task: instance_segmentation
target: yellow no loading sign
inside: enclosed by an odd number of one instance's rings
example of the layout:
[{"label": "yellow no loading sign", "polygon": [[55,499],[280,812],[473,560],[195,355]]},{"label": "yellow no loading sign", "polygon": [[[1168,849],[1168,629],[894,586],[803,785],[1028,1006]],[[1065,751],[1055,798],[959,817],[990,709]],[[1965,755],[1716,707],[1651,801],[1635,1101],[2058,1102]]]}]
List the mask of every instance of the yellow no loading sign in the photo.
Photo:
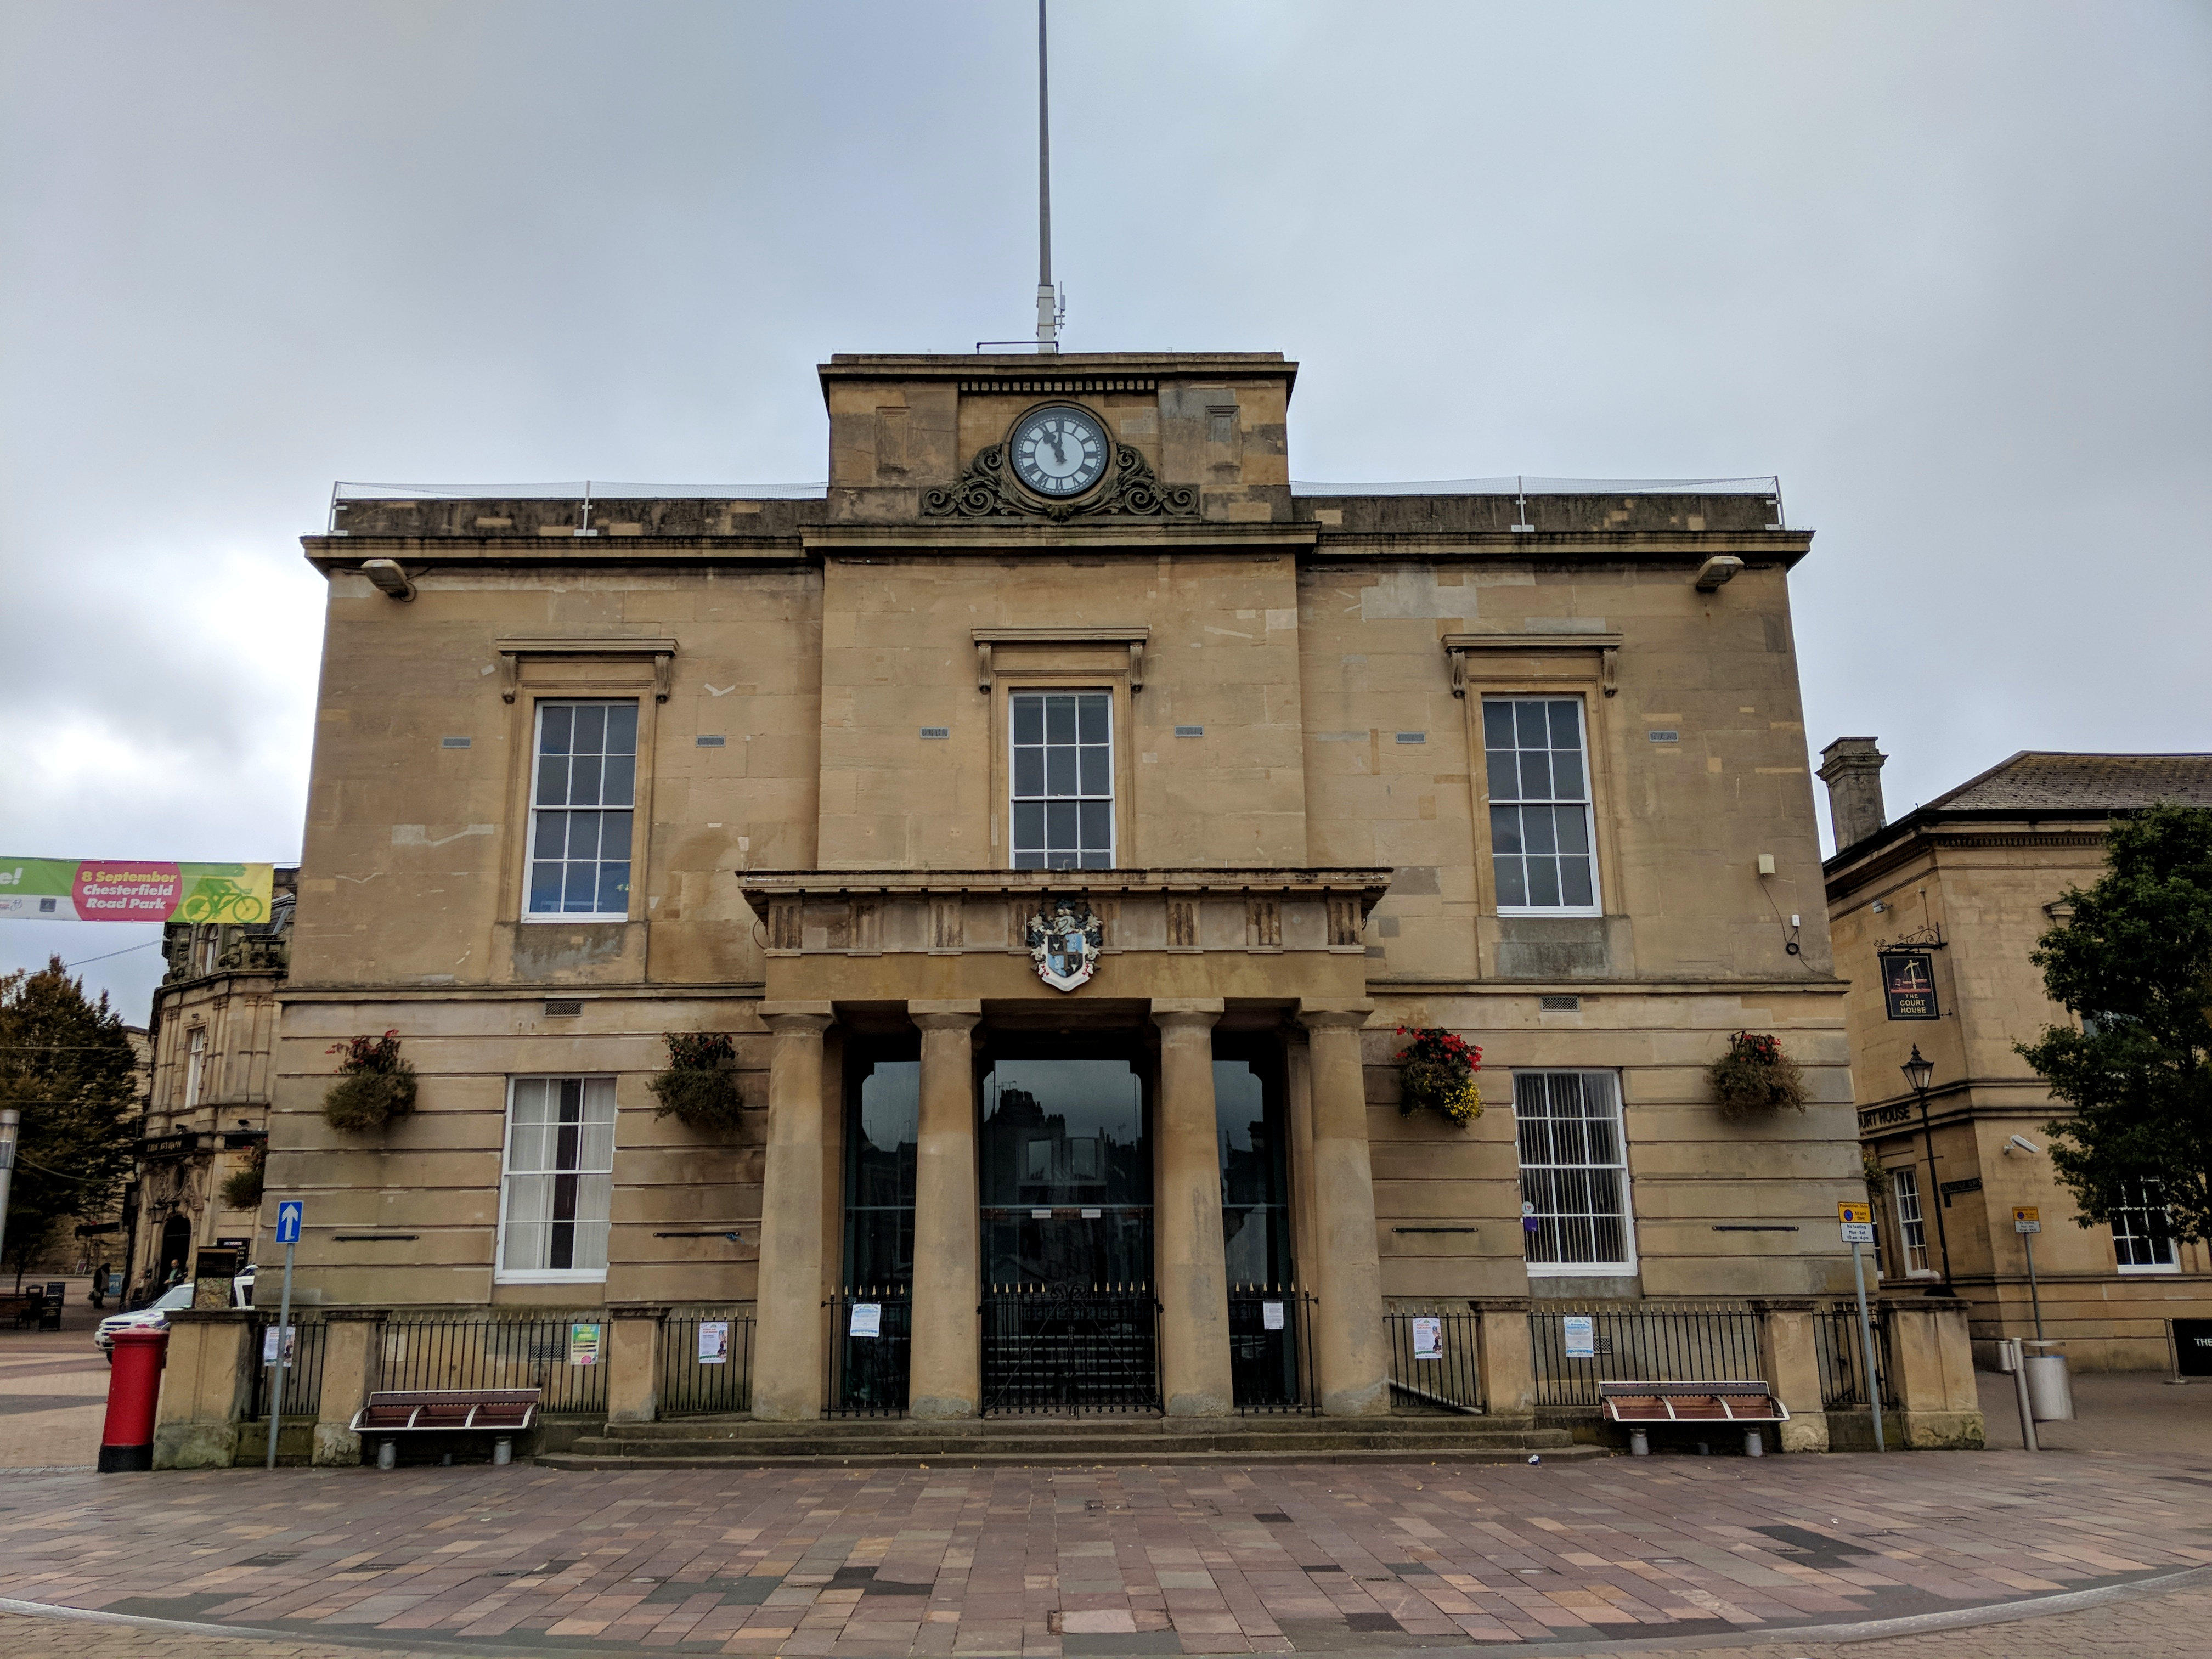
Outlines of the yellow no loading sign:
[{"label": "yellow no loading sign", "polygon": [[1869,1243],[1874,1242],[1871,1205],[1864,1202],[1839,1201],[1838,1206],[1843,1242],[1849,1243]]}]

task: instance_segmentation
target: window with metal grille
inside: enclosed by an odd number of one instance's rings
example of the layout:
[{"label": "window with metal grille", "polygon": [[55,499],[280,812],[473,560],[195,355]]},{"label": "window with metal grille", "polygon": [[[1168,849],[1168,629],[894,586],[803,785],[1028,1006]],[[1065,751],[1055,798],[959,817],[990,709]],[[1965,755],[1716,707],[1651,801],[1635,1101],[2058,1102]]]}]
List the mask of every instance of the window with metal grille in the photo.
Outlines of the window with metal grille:
[{"label": "window with metal grille", "polygon": [[1104,691],[1013,693],[1011,701],[1012,864],[1016,869],[1106,869],[1114,862],[1114,812],[1110,694]]},{"label": "window with metal grille", "polygon": [[511,1282],[604,1279],[606,1268],[616,1114],[615,1080],[608,1076],[511,1079],[501,1195],[498,1278]]},{"label": "window with metal grille", "polygon": [[1634,1246],[1628,1206],[1628,1177],[1617,1074],[1601,1071],[1516,1071],[1513,1074],[1513,1104],[1521,1175],[1526,1259],[1534,1275],[1634,1271]]},{"label": "window with metal grille", "polygon": [[2118,1270],[2123,1273],[2179,1271],[2167,1212],[2162,1200],[2161,1183],[2154,1176],[2123,1183],[2123,1205],[2112,1212],[2111,1223]]},{"label": "window with metal grille", "polygon": [[1898,1229],[1907,1273],[1911,1276],[1934,1276],[1928,1260],[1926,1230],[1916,1170],[1900,1169],[1892,1173],[1893,1189],[1896,1197]]},{"label": "window with metal grille", "polygon": [[532,918],[626,921],[629,914],[639,706],[633,701],[602,702],[541,702],[538,706],[532,806],[526,914]]},{"label": "window with metal grille", "polygon": [[1500,914],[1600,914],[1582,700],[1578,698],[1486,697],[1482,708],[1493,864]]}]

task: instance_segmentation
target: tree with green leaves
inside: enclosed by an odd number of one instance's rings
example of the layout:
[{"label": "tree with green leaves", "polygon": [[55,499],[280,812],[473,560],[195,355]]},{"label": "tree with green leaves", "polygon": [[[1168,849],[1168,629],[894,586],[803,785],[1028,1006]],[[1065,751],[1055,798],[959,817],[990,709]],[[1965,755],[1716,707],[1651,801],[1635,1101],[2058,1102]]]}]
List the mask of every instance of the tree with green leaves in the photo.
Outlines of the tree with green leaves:
[{"label": "tree with green leaves", "polygon": [[2081,1025],[2054,1025],[2017,1049],[2075,1115],[2048,1125],[2054,1169],[2074,1194],[2083,1224],[2111,1223],[2115,1211],[2144,1205],[2143,1182],[2153,1182],[2175,1239],[2212,1237],[2212,811],[2165,803],[2113,818],[2107,834],[2107,870],[2094,886],[2065,893],[2071,916],[2044,935],[2031,959],[2042,969],[2049,995],[2080,1018]]},{"label": "tree with green leaves", "polygon": [[0,975],[0,1107],[15,1107],[21,1118],[0,1260],[14,1268],[17,1287],[64,1217],[106,1213],[132,1169],[139,1129],[136,1058],[125,1023],[102,994],[96,1005],[87,1000],[81,979],[70,979],[58,957],[44,970]]}]

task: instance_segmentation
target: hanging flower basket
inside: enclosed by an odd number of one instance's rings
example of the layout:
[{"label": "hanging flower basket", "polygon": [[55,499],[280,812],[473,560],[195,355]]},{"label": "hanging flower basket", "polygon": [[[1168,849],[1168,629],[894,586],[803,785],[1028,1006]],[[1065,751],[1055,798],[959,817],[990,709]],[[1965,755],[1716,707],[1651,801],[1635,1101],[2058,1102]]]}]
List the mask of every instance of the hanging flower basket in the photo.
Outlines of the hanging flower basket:
[{"label": "hanging flower basket", "polygon": [[325,1051],[341,1055],[338,1080],[325,1095],[323,1115],[331,1127],[348,1133],[363,1133],[385,1127],[392,1119],[412,1109],[416,1096],[416,1078],[411,1063],[399,1057],[399,1040],[396,1032],[389,1030],[380,1037],[356,1037]]},{"label": "hanging flower basket", "polygon": [[1799,1065],[1784,1053],[1775,1036],[1738,1031],[1730,1036],[1728,1050],[1708,1067],[1708,1080],[1723,1118],[1740,1122],[1786,1107],[1802,1111],[1808,1096]]},{"label": "hanging flower basket", "polygon": [[664,1037],[670,1054],[670,1067],[648,1079],[647,1087],[659,1103],[655,1118],[672,1115],[694,1130],[727,1133],[740,1122],[742,1102],[733,1067],[735,1056],[732,1037],[720,1033],[670,1033]]},{"label": "hanging flower basket", "polygon": [[236,1210],[257,1210],[264,1194],[266,1154],[265,1146],[257,1148],[244,1164],[224,1179],[219,1188],[220,1198],[225,1206]]},{"label": "hanging flower basket", "polygon": [[1435,1109],[1455,1125],[1464,1127],[1480,1114],[1483,1103],[1473,1073],[1480,1067],[1481,1050],[1452,1033],[1437,1028],[1399,1028],[1398,1034],[1413,1039],[1394,1057],[1398,1066],[1401,1086],[1400,1110],[1404,1116],[1423,1109]]}]

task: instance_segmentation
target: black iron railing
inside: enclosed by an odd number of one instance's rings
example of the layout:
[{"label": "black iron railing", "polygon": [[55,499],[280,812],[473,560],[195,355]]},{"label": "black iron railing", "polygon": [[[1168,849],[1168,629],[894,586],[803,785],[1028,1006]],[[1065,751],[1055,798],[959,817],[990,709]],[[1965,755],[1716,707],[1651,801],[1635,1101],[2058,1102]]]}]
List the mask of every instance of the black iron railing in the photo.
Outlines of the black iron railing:
[{"label": "black iron railing", "polygon": [[824,1414],[830,1417],[903,1417],[907,1409],[910,1358],[912,1306],[909,1285],[896,1285],[844,1290],[827,1298],[829,1389]]},{"label": "black iron railing", "polygon": [[670,1316],[663,1326],[657,1412],[663,1417],[741,1413],[750,1410],[754,1322],[749,1313],[712,1311]]},{"label": "black iron railing", "polygon": [[[286,1370],[283,1402],[283,1417],[313,1418],[319,1409],[324,1353],[327,1328],[320,1319],[306,1319],[295,1310],[292,1364]],[[272,1368],[261,1363],[268,1351],[268,1334],[277,1325],[274,1315],[255,1319],[251,1358],[254,1369],[248,1418],[264,1422],[270,1413]]]},{"label": "black iron railing", "polygon": [[1384,1316],[1391,1352],[1391,1382],[1395,1404],[1466,1413],[1483,1408],[1480,1370],[1480,1315],[1463,1304],[1426,1307],[1393,1307]]},{"label": "black iron railing", "polygon": [[[1601,1402],[1597,1385],[1603,1381],[1686,1381],[1756,1379],[1762,1376],[1758,1315],[1747,1308],[1721,1306],[1668,1307],[1647,1304],[1628,1308],[1545,1304],[1528,1314],[1538,1406],[1596,1406]],[[1588,1319],[1590,1352],[1581,1353],[1583,1328],[1568,1322]]]},{"label": "black iron railing", "polygon": [[984,1415],[1158,1413],[1161,1408],[1158,1374],[1158,1304],[1149,1285],[992,1285],[982,1304],[982,1410]]},{"label": "black iron railing", "polygon": [[1319,1409],[1313,1371],[1312,1297],[1303,1293],[1249,1285],[1231,1287],[1227,1304],[1235,1408],[1240,1415],[1311,1414]]},{"label": "black iron railing", "polygon": [[540,1389],[542,1413],[603,1413],[606,1409],[606,1320],[600,1312],[570,1316],[449,1319],[410,1315],[386,1320],[384,1324],[375,1386],[378,1389]]},{"label": "black iron railing", "polygon": [[[1856,1304],[1855,1299],[1818,1309],[1814,1315],[1815,1345],[1825,1410],[1838,1410],[1870,1404],[1866,1386],[1864,1352]],[[1885,1408],[1895,1408],[1899,1403],[1895,1387],[1896,1368],[1892,1357],[1890,1325],[1883,1311],[1870,1300],[1869,1313],[1874,1329],[1881,1402]]]}]

